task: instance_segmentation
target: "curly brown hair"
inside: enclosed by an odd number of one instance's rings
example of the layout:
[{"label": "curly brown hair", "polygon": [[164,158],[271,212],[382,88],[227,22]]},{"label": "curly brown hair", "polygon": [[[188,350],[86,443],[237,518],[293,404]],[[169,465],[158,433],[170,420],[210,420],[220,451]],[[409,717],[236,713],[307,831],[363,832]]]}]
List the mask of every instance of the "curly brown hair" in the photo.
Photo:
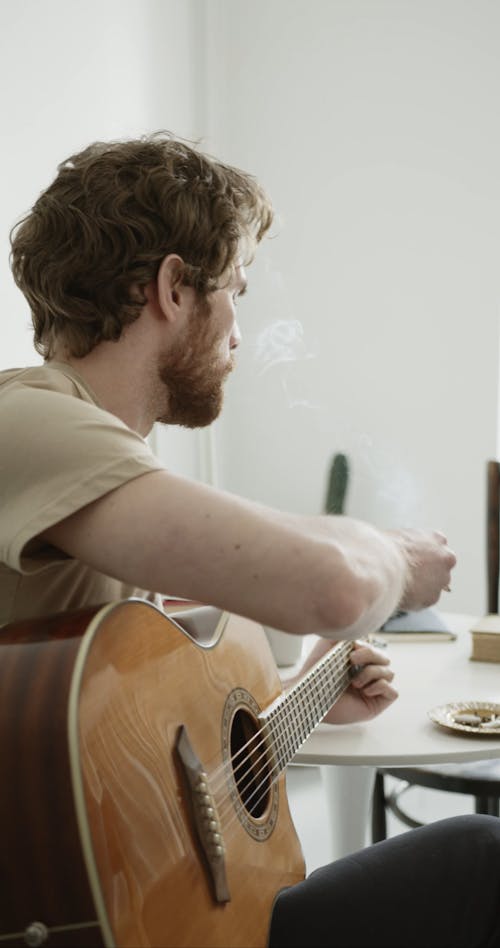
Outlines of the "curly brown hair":
[{"label": "curly brown hair", "polygon": [[36,351],[50,359],[56,338],[62,340],[71,355],[82,358],[102,340],[117,340],[125,326],[137,319],[146,301],[145,288],[157,275],[162,259],[169,253],[176,253],[184,260],[183,282],[195,288],[202,298],[215,289],[242,253],[244,264],[250,261],[256,246],[271,225],[273,214],[269,199],[252,175],[224,164],[165,132],[132,140],[95,143],[59,164],[55,180],[40,196],[29,213],[11,231],[11,266],[15,280],[31,307]]}]

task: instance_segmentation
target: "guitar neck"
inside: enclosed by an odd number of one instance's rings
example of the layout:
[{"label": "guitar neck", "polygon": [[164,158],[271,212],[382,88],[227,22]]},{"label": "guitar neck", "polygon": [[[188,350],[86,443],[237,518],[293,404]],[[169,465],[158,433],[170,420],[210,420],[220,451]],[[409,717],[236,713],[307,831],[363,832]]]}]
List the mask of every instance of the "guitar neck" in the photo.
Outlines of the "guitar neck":
[{"label": "guitar neck", "polygon": [[329,651],[299,682],[278,698],[262,712],[259,717],[264,727],[275,758],[277,770],[282,771],[293,758],[297,751],[322,720],[327,712],[349,686],[352,675],[352,665],[348,659],[354,642],[340,642]]}]

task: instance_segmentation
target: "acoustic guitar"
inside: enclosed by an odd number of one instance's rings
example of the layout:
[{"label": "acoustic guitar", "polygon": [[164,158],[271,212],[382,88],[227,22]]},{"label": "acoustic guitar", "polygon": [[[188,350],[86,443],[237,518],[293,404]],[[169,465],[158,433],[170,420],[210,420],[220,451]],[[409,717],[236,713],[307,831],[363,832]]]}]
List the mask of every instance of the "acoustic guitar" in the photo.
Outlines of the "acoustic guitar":
[{"label": "acoustic guitar", "polygon": [[175,948],[248,948],[266,945],[273,904],[278,892],[304,878],[304,862],[287,803],[284,772],[295,753],[350,682],[349,643],[339,643],[296,684],[284,692],[263,630],[256,624],[209,607],[185,604],[167,615],[145,601],[131,599],[97,608],[6,626],[0,631],[0,948],[4,945],[104,946]]}]

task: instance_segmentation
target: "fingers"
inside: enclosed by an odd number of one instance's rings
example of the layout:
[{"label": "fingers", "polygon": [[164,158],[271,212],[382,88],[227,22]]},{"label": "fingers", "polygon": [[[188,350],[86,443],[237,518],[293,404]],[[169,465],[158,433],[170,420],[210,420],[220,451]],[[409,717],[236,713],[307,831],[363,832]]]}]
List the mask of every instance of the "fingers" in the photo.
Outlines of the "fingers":
[{"label": "fingers", "polygon": [[447,545],[447,538],[445,534],[438,530],[434,530],[433,532],[434,536],[438,542],[439,542],[443,545]]},{"label": "fingers", "polygon": [[435,540],[444,547],[443,554],[443,567],[448,570],[448,581],[444,584],[442,588],[450,592],[451,570],[455,567],[457,560],[456,555],[448,545],[447,536],[439,531],[434,531]]},{"label": "fingers", "polygon": [[349,657],[351,662],[355,666],[362,666],[372,664],[387,666],[390,664],[390,660],[385,653],[371,644],[361,641],[355,641],[354,645]]},{"label": "fingers", "polygon": [[359,669],[355,674],[351,683],[355,688],[365,690],[376,684],[383,682],[391,683],[394,678],[394,673],[390,668],[377,665],[366,665]]},{"label": "fingers", "polygon": [[397,690],[388,682],[382,679],[374,682],[362,689],[362,693],[364,697],[373,699],[376,698],[383,698],[386,702],[390,703],[396,700],[399,696]]},{"label": "fingers", "polygon": [[448,547],[448,539],[446,535],[441,531],[437,530],[433,530],[432,535],[435,541],[445,547]]},{"label": "fingers", "polygon": [[450,572],[456,566],[457,560],[456,554],[446,545],[444,553],[445,553],[445,562],[447,567]]},{"label": "fingers", "polygon": [[351,683],[351,687],[354,689],[365,699],[383,698],[387,702],[391,702],[396,700],[398,696],[398,692],[391,683],[395,675],[391,670],[378,666],[366,666],[356,674]]},{"label": "fingers", "polygon": [[407,587],[399,607],[410,610],[416,610],[432,606],[438,602],[442,592],[451,590],[451,574],[456,564],[456,554],[449,548],[447,537],[443,532],[436,530],[428,532],[408,530],[401,533],[400,538],[408,560],[409,569]]},{"label": "fingers", "polygon": [[451,592],[451,574],[456,564],[457,560],[455,553],[445,544],[445,547],[443,551],[443,567],[444,577],[443,575],[440,588],[435,591],[435,596],[433,604],[438,601],[442,591]]},{"label": "fingers", "polygon": [[389,659],[382,653],[370,646],[356,644],[350,655],[350,661],[356,670],[351,683],[352,687],[362,692],[367,697],[376,697],[381,696],[390,702],[398,698],[398,693],[391,683],[394,678],[394,673],[390,667]]}]

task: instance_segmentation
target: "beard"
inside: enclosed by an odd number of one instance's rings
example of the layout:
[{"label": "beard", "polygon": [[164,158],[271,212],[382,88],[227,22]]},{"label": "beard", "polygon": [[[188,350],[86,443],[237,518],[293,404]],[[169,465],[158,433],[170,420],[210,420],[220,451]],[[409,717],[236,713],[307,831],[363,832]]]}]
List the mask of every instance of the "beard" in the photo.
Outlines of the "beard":
[{"label": "beard", "polygon": [[170,349],[159,364],[158,373],[163,393],[167,395],[167,407],[157,420],[161,423],[179,425],[188,428],[195,428],[208,426],[218,417],[222,409],[224,394],[224,382],[234,367],[234,359],[232,355],[223,362],[220,355],[220,340],[210,322],[210,307],[205,300],[194,308],[184,334]]}]

